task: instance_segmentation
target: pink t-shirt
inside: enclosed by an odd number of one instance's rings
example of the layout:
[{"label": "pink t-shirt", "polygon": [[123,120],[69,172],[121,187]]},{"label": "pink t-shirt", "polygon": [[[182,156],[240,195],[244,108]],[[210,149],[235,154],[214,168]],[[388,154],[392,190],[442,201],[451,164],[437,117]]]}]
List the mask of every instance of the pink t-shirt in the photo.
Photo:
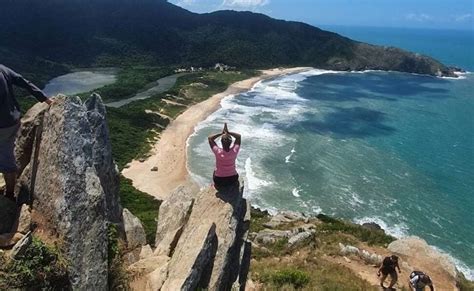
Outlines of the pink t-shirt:
[{"label": "pink t-shirt", "polygon": [[236,158],[239,152],[240,145],[235,145],[230,148],[229,152],[227,152],[223,149],[217,146],[212,146],[212,150],[216,158],[215,176],[220,177],[228,177],[232,176],[237,175],[235,164]]}]

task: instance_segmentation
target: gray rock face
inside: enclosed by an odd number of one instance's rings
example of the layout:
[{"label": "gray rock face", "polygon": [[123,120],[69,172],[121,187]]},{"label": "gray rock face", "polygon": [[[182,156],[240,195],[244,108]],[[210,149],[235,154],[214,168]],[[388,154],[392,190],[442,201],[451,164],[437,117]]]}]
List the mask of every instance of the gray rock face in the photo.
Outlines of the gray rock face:
[{"label": "gray rock face", "polygon": [[366,264],[375,265],[379,265],[381,264],[383,259],[382,256],[375,253],[371,253],[366,250],[363,250],[351,245],[345,245],[341,243],[339,243],[340,251],[341,255],[345,256],[348,255],[352,255],[357,256],[363,260]]},{"label": "gray rock face", "polygon": [[40,127],[42,127],[44,115],[48,109],[48,105],[44,103],[39,103],[34,106],[22,117],[21,122],[21,126],[18,133],[16,142],[15,151],[15,155],[17,162],[17,164],[20,174],[30,162],[33,151],[35,140],[40,134]]},{"label": "gray rock face", "polygon": [[20,214],[18,219],[18,223],[17,232],[24,234],[28,233],[30,231],[31,217],[31,213],[29,207],[30,206],[24,205],[21,206]]},{"label": "gray rock face", "polygon": [[74,289],[87,290],[107,290],[107,218],[115,220],[118,202],[116,196],[115,166],[111,160],[110,149],[104,116],[105,112],[100,98],[96,96],[85,106],[78,97],[58,96],[51,107],[40,104],[33,107],[25,116],[16,145],[17,159],[22,173],[19,181],[21,185],[19,192],[27,192],[32,197],[34,217],[40,220],[41,226],[56,234],[64,245],[65,255],[68,262],[71,285]]},{"label": "gray rock face", "polygon": [[276,230],[264,229],[258,233],[254,241],[265,244],[274,243],[281,239],[289,239],[295,232],[288,230]]},{"label": "gray rock face", "polygon": [[293,236],[288,240],[288,244],[290,247],[298,244],[309,238],[313,235],[313,232],[309,231],[304,231]]},{"label": "gray rock face", "polygon": [[300,221],[304,221],[306,222],[308,221],[308,217],[304,216],[304,214],[296,212],[290,211],[282,211],[271,217],[271,220],[268,222],[263,224],[265,227],[274,229],[282,225],[282,224]]},{"label": "gray rock face", "polygon": [[123,211],[123,221],[127,243],[128,249],[132,250],[140,248],[139,254],[141,251],[141,247],[146,245],[146,235],[143,227],[139,219],[132,214],[128,209],[124,208]]},{"label": "gray rock face", "polygon": [[170,256],[174,249],[190,216],[194,200],[191,193],[188,192],[187,188],[180,186],[170,195],[168,200],[164,201],[160,206],[156,236],[156,246],[155,255],[163,255]]},{"label": "gray rock face", "polygon": [[112,152],[111,145],[109,141],[109,132],[106,121],[106,110],[101,98],[98,94],[93,94],[85,103],[87,110],[87,117],[92,130],[92,137],[94,165],[98,175],[105,194],[105,199],[108,221],[117,224],[121,224],[122,220],[122,208],[120,204],[119,191],[119,180],[120,178],[118,169],[112,158]]},{"label": "gray rock face", "polygon": [[168,276],[162,287],[162,291],[183,290],[196,290],[207,267],[212,261],[215,250],[216,225],[214,223],[204,222],[191,228],[183,235],[171,260],[168,269]]},{"label": "gray rock face", "polygon": [[[161,290],[194,290],[199,287],[211,290],[230,290],[234,285],[234,288],[244,288],[247,279],[248,265],[250,261],[250,243],[246,241],[250,219],[250,213],[246,200],[242,198],[243,188],[235,187],[230,187],[219,191],[209,188],[202,190],[196,197],[182,234],[179,238],[169,264],[168,271],[168,276],[164,282]],[[173,215],[172,211],[164,212],[160,211],[160,221],[164,214]]]}]

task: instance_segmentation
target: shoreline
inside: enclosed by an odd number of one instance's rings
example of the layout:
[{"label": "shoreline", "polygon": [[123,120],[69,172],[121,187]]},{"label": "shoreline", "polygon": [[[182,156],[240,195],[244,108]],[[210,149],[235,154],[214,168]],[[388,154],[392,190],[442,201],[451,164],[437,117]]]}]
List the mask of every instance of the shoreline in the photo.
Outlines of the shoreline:
[{"label": "shoreline", "polygon": [[[295,68],[261,70],[262,75],[254,77],[231,84],[224,92],[217,93],[201,103],[195,104],[188,108],[169,124],[162,133],[159,140],[153,147],[151,151],[151,156],[143,162],[134,160],[128,164],[128,167],[122,170],[122,174],[133,182],[133,186],[139,190],[148,194],[160,200],[165,200],[174,189],[181,185],[191,185],[194,187],[198,187],[192,180],[187,168],[187,141],[189,137],[194,131],[195,126],[205,119],[219,108],[223,98],[227,96],[241,93],[249,90],[256,84],[261,81],[274,77],[297,73],[312,69],[311,67],[293,67]],[[151,171],[153,167],[158,167],[158,171]]]}]

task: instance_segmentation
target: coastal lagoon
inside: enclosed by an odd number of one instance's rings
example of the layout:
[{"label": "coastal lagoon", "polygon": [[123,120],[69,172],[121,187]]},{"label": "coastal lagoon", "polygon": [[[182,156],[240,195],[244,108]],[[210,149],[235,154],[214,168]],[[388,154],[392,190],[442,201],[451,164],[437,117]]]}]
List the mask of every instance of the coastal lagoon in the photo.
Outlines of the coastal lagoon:
[{"label": "coastal lagoon", "polygon": [[207,143],[206,135],[221,131],[224,122],[228,122],[230,130],[239,132],[243,135],[242,149],[238,159],[238,170],[245,181],[245,194],[254,205],[273,211],[280,209],[296,210],[314,214],[323,213],[351,220],[358,223],[373,221],[379,224],[388,232],[397,237],[412,235],[420,236],[434,246],[451,255],[457,266],[470,279],[474,279],[474,228],[472,213],[474,206],[474,95],[474,75],[468,73],[457,79],[440,78],[393,72],[334,72],[315,69],[304,73],[286,76],[259,83],[249,92],[225,98],[220,109],[196,127],[196,131],[188,141],[189,169],[195,179],[203,185],[211,183],[214,159]]},{"label": "coastal lagoon", "polygon": [[93,70],[87,70],[70,73],[54,78],[47,83],[43,91],[49,96],[53,96],[58,94],[71,95],[87,92],[115,82],[116,80],[116,69],[95,69]]}]

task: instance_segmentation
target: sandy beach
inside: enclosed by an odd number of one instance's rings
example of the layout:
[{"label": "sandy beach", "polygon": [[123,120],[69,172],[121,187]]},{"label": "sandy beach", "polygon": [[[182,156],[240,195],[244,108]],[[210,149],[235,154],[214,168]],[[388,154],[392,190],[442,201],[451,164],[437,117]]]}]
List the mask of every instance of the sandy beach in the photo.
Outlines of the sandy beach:
[{"label": "sandy beach", "polygon": [[[307,67],[298,67],[294,68],[263,70],[261,75],[256,77],[237,82],[231,85],[223,92],[219,93],[200,103],[193,105],[175,119],[170,124],[162,133],[158,142],[154,145],[150,157],[143,162],[135,160],[129,163],[129,167],[123,170],[122,174],[133,181],[133,185],[139,190],[147,193],[155,197],[160,200],[165,200],[172,191],[177,187],[184,184],[192,184],[186,168],[187,159],[186,142],[188,138],[193,132],[196,125],[212,113],[219,108],[221,100],[228,95],[237,94],[249,90],[258,82],[276,76],[296,73],[310,69]],[[159,171],[151,171],[153,167],[157,167]]]}]

